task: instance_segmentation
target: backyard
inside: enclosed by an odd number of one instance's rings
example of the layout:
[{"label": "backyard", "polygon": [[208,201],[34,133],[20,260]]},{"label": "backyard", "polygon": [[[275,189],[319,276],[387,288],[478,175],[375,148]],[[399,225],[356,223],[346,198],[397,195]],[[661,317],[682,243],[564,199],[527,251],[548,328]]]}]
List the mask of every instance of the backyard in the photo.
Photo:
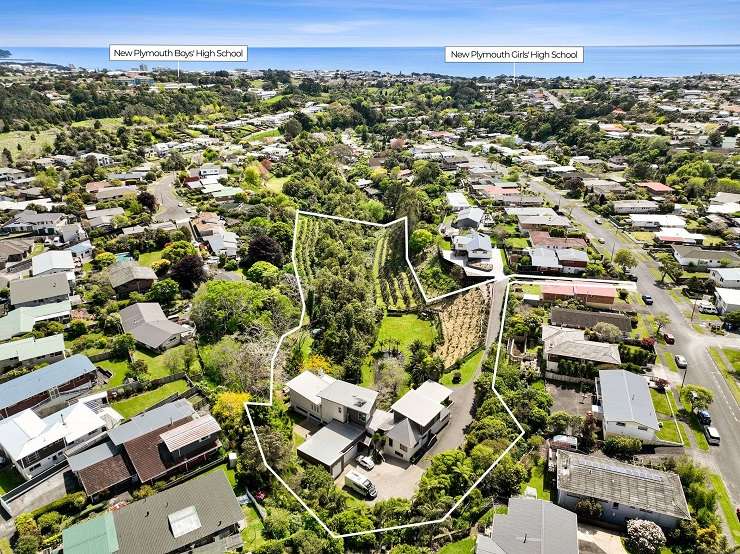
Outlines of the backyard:
[{"label": "backyard", "polygon": [[151,267],[153,263],[162,259],[162,249],[157,251],[149,252],[141,254],[138,259],[139,264]]},{"label": "backyard", "polygon": [[[444,385],[452,388],[466,384],[472,379],[476,371],[482,360],[485,350],[480,348],[466,357],[458,369],[447,372],[440,378],[439,382]],[[461,374],[461,379],[459,383],[453,383],[453,376],[458,370]]]},{"label": "backyard", "polygon": [[113,403],[111,406],[125,418],[129,418],[142,412],[157,403],[174,394],[185,392],[188,388],[188,383],[184,380],[179,380],[165,384],[156,389]]}]

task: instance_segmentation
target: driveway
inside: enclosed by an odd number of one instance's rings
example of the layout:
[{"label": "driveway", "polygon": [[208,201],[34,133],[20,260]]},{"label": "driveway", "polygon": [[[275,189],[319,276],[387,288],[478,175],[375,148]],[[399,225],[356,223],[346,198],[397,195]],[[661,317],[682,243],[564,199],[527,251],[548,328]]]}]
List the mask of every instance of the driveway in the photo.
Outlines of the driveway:
[{"label": "driveway", "polygon": [[[347,465],[342,473],[335,481],[338,487],[343,487],[345,475],[351,470],[356,470],[361,473],[368,476],[375,486],[377,493],[376,499],[367,502],[371,503],[395,497],[411,499],[415,493],[424,471],[421,467],[387,456],[386,461],[376,465],[373,469],[369,471],[359,467],[354,462]],[[351,489],[346,490],[351,494],[355,494]]]},{"label": "driveway", "polygon": [[[162,177],[149,185],[148,189],[156,198],[159,204],[159,209],[153,219],[158,222],[169,221],[185,221],[189,220],[189,215],[186,210],[189,206],[184,203],[176,194],[174,189],[174,185],[176,177],[174,173],[167,173]],[[179,206],[182,202],[183,206]]]}]

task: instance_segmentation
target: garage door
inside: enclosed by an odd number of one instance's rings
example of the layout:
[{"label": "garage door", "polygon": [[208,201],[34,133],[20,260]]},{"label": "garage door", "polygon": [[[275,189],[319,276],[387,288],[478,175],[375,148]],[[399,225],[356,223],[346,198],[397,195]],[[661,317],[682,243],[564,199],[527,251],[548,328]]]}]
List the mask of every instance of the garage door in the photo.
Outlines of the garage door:
[{"label": "garage door", "polygon": [[346,464],[353,460],[356,456],[358,448],[358,444],[356,444],[350,448],[345,454],[343,458],[344,462],[344,464]]}]

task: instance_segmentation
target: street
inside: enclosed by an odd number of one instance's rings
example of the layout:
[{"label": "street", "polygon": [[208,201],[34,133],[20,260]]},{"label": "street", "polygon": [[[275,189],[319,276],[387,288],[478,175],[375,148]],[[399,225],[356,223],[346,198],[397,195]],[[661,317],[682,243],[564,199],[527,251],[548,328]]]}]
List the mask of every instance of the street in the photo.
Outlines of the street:
[{"label": "street", "polygon": [[[688,361],[686,384],[696,384],[710,389],[714,395],[714,401],[710,409],[712,416],[712,425],[717,428],[721,436],[721,447],[711,446],[710,456],[714,466],[719,469],[734,503],[740,503],[740,464],[737,459],[740,454],[740,410],[725,380],[708,353],[708,346],[740,348],[740,338],[736,333],[723,336],[703,335],[694,330],[685,319],[679,306],[666,290],[657,283],[653,273],[660,265],[642,250],[637,257],[642,262],[632,271],[638,278],[637,286],[640,293],[652,295],[655,304],[646,307],[652,313],[667,313],[671,321],[667,328],[675,337],[675,344],[662,346],[672,354],[682,354]],[[562,211],[584,226],[592,236],[605,239],[605,250],[614,251],[624,248],[634,251],[641,249],[640,245],[632,242],[613,231],[611,225],[594,223],[594,215],[586,211],[579,200],[567,199],[538,179],[530,183],[533,190],[543,195],[551,204],[560,205]]]},{"label": "street", "polygon": [[189,215],[186,210],[189,206],[184,204],[182,200],[178,198],[174,191],[175,173],[166,173],[164,176],[150,184],[148,189],[156,198],[160,208],[153,218],[156,222],[171,221],[176,222],[189,219]]}]

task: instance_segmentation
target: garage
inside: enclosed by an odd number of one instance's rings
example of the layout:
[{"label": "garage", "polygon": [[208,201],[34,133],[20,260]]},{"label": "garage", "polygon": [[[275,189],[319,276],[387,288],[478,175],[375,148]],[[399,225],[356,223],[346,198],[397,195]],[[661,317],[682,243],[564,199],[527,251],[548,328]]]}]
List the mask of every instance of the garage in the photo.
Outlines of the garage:
[{"label": "garage", "polygon": [[359,443],[364,435],[364,429],[358,426],[333,420],[307,439],[297,450],[299,457],[310,463],[324,466],[334,478],[338,477],[342,472],[345,466],[356,457]]}]

